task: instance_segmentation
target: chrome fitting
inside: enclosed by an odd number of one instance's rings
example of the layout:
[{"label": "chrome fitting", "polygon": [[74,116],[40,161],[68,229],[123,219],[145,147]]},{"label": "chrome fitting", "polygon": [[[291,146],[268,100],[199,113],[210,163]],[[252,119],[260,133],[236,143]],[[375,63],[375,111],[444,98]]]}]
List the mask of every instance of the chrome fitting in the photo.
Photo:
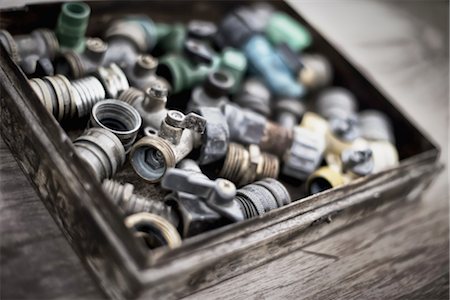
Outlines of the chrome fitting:
[{"label": "chrome fitting", "polygon": [[272,210],[291,203],[291,199],[289,194],[285,187],[277,180],[270,178],[266,178],[251,184],[247,185],[242,188],[237,190],[235,199],[239,204],[245,219],[249,219],[263,214]]},{"label": "chrome fitting", "polygon": [[142,239],[148,249],[154,249],[162,246],[166,246],[171,249],[179,247],[182,243],[180,235],[174,226],[164,218],[157,215],[146,212],[143,212],[134,214],[127,217],[124,222],[127,228],[131,229],[136,238]]},{"label": "chrome fitting", "polygon": [[74,140],[73,144],[79,157],[86,162],[91,171],[99,182],[106,178],[111,178],[125,162],[125,150],[119,139],[109,131],[102,128],[89,128],[81,136]]},{"label": "chrome fitting", "polygon": [[264,178],[277,178],[279,171],[279,159],[273,155],[265,153],[262,153],[257,145],[250,145],[247,150],[242,144],[230,143],[228,149],[222,168],[217,177],[225,178],[233,182],[238,186],[242,186]]},{"label": "chrome fitting", "polygon": [[110,99],[97,102],[92,109],[90,124],[91,127],[100,127],[109,131],[117,136],[124,146],[125,150],[128,152],[135,140],[139,130],[142,124],[142,120],[138,112],[130,105],[122,101]]},{"label": "chrome fitting", "polygon": [[127,78],[123,72],[117,64],[113,63],[106,67],[102,67],[98,68],[94,76],[98,78],[102,83],[104,87],[106,92],[106,96],[112,98],[117,98],[121,93],[129,88],[129,84],[128,83]]}]

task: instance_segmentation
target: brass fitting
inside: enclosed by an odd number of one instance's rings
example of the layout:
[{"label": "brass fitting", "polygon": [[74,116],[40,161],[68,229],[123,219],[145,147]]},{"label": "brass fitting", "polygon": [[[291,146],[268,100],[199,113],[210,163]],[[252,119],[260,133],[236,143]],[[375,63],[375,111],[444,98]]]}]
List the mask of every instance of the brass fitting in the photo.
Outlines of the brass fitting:
[{"label": "brass fitting", "polygon": [[160,127],[157,136],[146,136],[141,139],[132,147],[130,155],[132,165],[136,173],[144,179],[152,183],[159,182],[164,175],[167,169],[175,166],[175,164],[187,156],[200,142],[200,136],[204,131],[206,122],[204,118],[196,114],[192,113],[185,115],[178,111],[170,110]]},{"label": "brass fitting", "polygon": [[242,186],[264,178],[277,178],[279,171],[279,161],[276,156],[266,153],[262,153],[257,145],[250,145],[247,150],[242,144],[230,143],[228,149],[223,165],[223,166],[218,175],[219,177],[228,179],[238,186]]},{"label": "brass fitting", "polygon": [[154,214],[146,212],[143,212],[134,214],[127,217],[124,222],[126,226],[131,230],[137,238],[141,238],[149,249],[154,249],[162,246],[166,246],[172,249],[180,246],[182,242],[180,235],[174,226],[164,218]]}]

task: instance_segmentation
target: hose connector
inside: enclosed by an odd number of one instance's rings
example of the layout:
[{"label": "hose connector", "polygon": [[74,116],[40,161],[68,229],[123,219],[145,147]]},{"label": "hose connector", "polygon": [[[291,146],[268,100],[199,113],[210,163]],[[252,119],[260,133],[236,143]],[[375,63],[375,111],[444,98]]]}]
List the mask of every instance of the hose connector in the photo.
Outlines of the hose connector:
[{"label": "hose connector", "polygon": [[85,35],[89,20],[90,12],[91,12],[90,8],[86,3],[80,2],[72,2],[63,4],[57,21],[56,32],[60,45],[64,49],[70,49],[79,52],[83,52],[85,45]]}]

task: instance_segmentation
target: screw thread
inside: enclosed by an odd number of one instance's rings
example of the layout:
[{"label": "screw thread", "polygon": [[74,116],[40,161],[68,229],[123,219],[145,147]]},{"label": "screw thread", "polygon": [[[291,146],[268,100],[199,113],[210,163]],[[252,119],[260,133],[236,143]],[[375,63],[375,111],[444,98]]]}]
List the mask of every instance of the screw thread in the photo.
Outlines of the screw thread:
[{"label": "screw thread", "polygon": [[99,80],[92,76],[72,81],[72,86],[78,96],[76,103],[78,117],[82,117],[88,115],[95,104],[101,100],[105,99],[106,95],[103,86]]}]

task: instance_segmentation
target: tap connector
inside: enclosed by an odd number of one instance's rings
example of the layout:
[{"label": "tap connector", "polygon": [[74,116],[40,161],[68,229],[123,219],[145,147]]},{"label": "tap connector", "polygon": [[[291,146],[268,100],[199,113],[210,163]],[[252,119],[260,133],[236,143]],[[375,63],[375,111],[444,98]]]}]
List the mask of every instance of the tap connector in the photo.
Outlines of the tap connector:
[{"label": "tap connector", "polygon": [[45,29],[36,29],[29,34],[13,36],[6,30],[0,30],[0,43],[2,43],[14,62],[18,63],[24,72],[29,75],[35,73],[38,61],[44,59],[45,59],[49,62],[54,59],[59,50],[59,44],[55,34],[51,30]]},{"label": "tap connector", "polygon": [[235,199],[239,204],[245,219],[249,219],[258,216],[262,215],[272,210],[291,203],[291,199],[289,194],[285,187],[277,180],[270,178],[266,178],[251,184],[247,185],[237,190]]},{"label": "tap connector", "polygon": [[306,180],[320,165],[322,161],[324,152],[326,148],[326,143],[325,136],[317,133],[310,129],[298,126],[294,128],[294,134],[293,143],[290,149],[285,154],[283,162],[282,173],[291,177],[301,180]]},{"label": "tap connector", "polygon": [[278,176],[280,166],[278,158],[273,155],[266,153],[262,153],[257,145],[250,145],[247,150],[244,146],[234,143],[230,143],[228,149],[222,168],[217,176],[228,179],[238,186],[242,186],[264,178],[277,178]]},{"label": "tap connector", "polygon": [[115,205],[117,205],[126,216],[137,213],[144,212],[155,214],[164,218],[175,226],[178,226],[179,219],[171,207],[165,204],[164,202],[140,196],[134,193],[134,186],[129,183],[122,184],[114,180],[105,179],[102,184],[104,191],[108,195]]},{"label": "tap connector", "polygon": [[255,112],[267,117],[271,114],[271,94],[269,89],[259,80],[255,78],[251,78],[246,80],[245,80],[240,90],[233,98],[233,102],[237,104],[241,107]]},{"label": "tap connector", "polygon": [[130,155],[133,168],[138,175],[149,182],[159,182],[166,172],[167,169],[175,166],[175,164],[187,156],[199,143],[200,139],[199,134],[203,134],[206,122],[204,118],[196,114],[192,113],[185,115],[178,111],[170,110],[162,123],[157,136],[146,136],[141,139],[132,147]]},{"label": "tap connector", "polygon": [[99,80],[92,76],[73,81],[69,81],[64,75],[57,75],[55,76],[48,76],[41,79],[39,78],[30,79],[29,83],[39,98],[46,108],[48,112],[55,116],[59,121],[76,117],[80,118],[86,116],[90,111],[94,104],[99,101],[105,99],[105,89]]},{"label": "tap connector", "polygon": [[150,249],[154,249],[162,246],[166,246],[171,249],[179,247],[182,242],[181,238],[176,228],[168,221],[164,218],[152,213],[144,212],[134,214],[127,217],[124,222],[127,227],[132,231],[136,238],[143,239],[144,245]]},{"label": "tap connector", "polygon": [[125,150],[119,139],[112,133],[102,128],[89,128],[79,137],[73,142],[74,146],[79,157],[86,162],[87,166],[90,168],[96,179],[100,182],[106,178],[111,178],[125,162]]},{"label": "tap connector", "polygon": [[275,105],[275,109],[276,119],[277,123],[284,127],[288,129],[293,129],[298,123],[305,111],[304,105],[296,99],[284,98],[286,99],[281,99],[276,101]]},{"label": "tap connector", "polygon": [[229,102],[228,94],[233,86],[234,82],[233,78],[228,72],[224,71],[216,71],[209,74],[203,85],[195,88],[192,92],[191,98],[189,102],[187,107],[187,111],[193,111],[199,107],[220,107]]},{"label": "tap connector", "polygon": [[100,127],[109,131],[117,136],[124,146],[125,150],[128,152],[135,140],[139,130],[142,124],[142,120],[138,112],[130,105],[122,101],[111,99],[110,99],[97,102],[92,109],[90,124],[91,127]]},{"label": "tap connector", "polygon": [[138,111],[142,118],[145,127],[150,127],[158,131],[162,122],[167,114],[166,104],[167,102],[167,89],[164,85],[156,84],[148,88],[145,92],[135,88],[131,87],[120,95],[118,99],[123,101],[133,106]]},{"label": "tap connector", "polygon": [[233,183],[225,179],[219,178],[215,180],[211,180],[202,173],[194,161],[190,160],[183,160],[176,169],[174,168],[168,170],[161,183],[162,187],[173,192],[167,197],[166,201],[175,205],[182,219],[182,223],[180,227],[180,231],[184,237],[190,236],[234,222],[243,221],[243,216],[238,204],[234,199],[236,193],[236,189]]}]

